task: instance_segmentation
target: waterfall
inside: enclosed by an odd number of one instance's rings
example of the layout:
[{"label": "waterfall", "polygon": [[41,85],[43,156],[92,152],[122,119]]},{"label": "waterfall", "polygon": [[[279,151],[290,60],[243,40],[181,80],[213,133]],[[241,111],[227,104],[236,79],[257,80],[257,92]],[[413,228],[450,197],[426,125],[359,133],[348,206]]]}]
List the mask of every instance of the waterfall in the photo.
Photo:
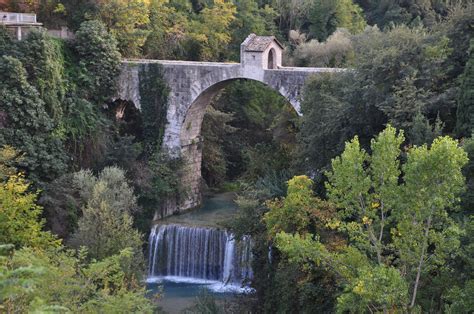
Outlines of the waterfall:
[{"label": "waterfall", "polygon": [[233,234],[226,231],[211,228],[195,227],[172,224],[155,225],[150,233],[149,246],[149,278],[177,279],[182,281],[197,282],[218,282],[225,285],[241,286],[253,277],[251,266],[252,253],[251,248],[251,237],[245,236],[239,240],[234,238]]}]

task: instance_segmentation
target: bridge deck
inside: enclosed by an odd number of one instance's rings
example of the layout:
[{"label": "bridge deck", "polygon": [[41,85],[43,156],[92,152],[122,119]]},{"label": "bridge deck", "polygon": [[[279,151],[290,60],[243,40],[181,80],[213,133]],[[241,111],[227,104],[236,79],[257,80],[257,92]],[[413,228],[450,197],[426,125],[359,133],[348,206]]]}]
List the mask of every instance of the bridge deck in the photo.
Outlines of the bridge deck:
[{"label": "bridge deck", "polygon": [[[133,64],[157,63],[165,65],[182,66],[195,66],[210,67],[208,66],[217,67],[237,67],[241,65],[240,63],[232,62],[209,62],[193,61],[171,60],[140,59],[126,59],[122,62]],[[301,72],[336,72],[343,71],[346,69],[338,68],[330,68],[302,67],[283,67],[283,66],[276,69],[265,69],[265,71],[278,71]]]},{"label": "bridge deck", "polygon": [[157,63],[167,65],[178,65],[187,66],[185,65],[194,66],[216,66],[220,67],[235,66],[239,66],[240,64],[241,63],[229,62],[205,62],[193,61],[171,60],[164,60],[144,59],[126,59],[122,61],[125,63],[137,64],[152,63]]}]

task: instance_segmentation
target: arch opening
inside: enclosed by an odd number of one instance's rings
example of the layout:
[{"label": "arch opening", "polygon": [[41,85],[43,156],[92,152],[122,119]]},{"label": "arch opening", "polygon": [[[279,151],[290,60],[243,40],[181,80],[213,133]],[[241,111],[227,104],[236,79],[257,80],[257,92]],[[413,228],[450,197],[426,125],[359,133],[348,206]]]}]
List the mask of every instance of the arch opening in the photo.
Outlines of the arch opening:
[{"label": "arch opening", "polygon": [[118,131],[121,136],[133,136],[137,142],[143,140],[143,127],[142,116],[141,112],[132,101],[118,98],[106,104],[106,113],[117,123],[118,127]]},{"label": "arch opening", "polygon": [[256,82],[263,87],[270,89],[276,92],[291,105],[296,114],[299,115],[299,103],[289,97],[279,90],[261,81],[244,77],[239,77],[221,81],[212,85],[200,93],[193,101],[186,113],[179,133],[181,145],[181,147],[198,142],[200,135],[202,121],[207,107],[216,96],[229,85],[237,81],[247,81]]},{"label": "arch opening", "polygon": [[[275,98],[286,105],[282,113],[282,117],[286,114],[292,115],[292,117],[297,117],[298,113],[287,97],[280,92],[265,84],[259,81],[249,79],[239,78],[223,81],[213,85],[200,94],[194,101],[186,113],[180,132],[181,152],[183,163],[183,182],[190,188],[192,198],[194,196],[197,204],[201,203],[202,188],[203,184],[203,150],[206,143],[202,135],[202,129],[203,123],[207,110],[214,101],[219,98],[219,94],[227,88],[231,84],[235,82],[243,83],[246,82],[258,82],[256,86],[260,85],[260,87],[255,89],[260,89],[269,93],[272,89],[274,96],[267,101],[270,108]],[[269,131],[263,128],[264,123],[262,121],[262,130],[256,131],[255,134],[248,132],[249,138],[257,134]],[[256,112],[259,110],[266,110],[269,108],[255,108]],[[225,118],[217,113],[217,120]],[[281,134],[274,134],[270,136],[281,136]],[[286,126],[281,126],[281,129],[286,129]],[[260,95],[265,94],[262,91]],[[245,98],[244,94],[241,98]],[[293,125],[292,127],[297,128]]]},{"label": "arch opening", "polygon": [[268,61],[267,68],[270,69],[276,69],[276,52],[274,48],[271,48],[268,54]]}]

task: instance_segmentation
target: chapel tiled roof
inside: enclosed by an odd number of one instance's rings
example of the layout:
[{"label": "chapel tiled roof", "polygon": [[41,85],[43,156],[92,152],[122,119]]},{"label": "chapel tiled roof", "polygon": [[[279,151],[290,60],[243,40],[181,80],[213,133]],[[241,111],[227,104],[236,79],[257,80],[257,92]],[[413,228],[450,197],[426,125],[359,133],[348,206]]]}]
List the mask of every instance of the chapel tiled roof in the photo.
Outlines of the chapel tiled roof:
[{"label": "chapel tiled roof", "polygon": [[273,36],[258,36],[254,34],[251,34],[243,43],[245,52],[246,51],[258,52],[262,52],[266,50],[269,45],[273,42],[276,42],[283,50],[283,47],[281,43]]}]

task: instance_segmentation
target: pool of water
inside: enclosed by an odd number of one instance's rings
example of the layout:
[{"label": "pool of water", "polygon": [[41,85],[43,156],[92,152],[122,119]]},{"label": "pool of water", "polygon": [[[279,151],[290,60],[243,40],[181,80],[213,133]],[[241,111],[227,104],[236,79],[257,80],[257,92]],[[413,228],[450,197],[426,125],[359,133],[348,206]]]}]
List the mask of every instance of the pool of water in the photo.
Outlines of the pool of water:
[{"label": "pool of water", "polygon": [[202,207],[182,214],[171,216],[157,222],[178,224],[195,226],[210,227],[222,227],[222,223],[232,218],[236,213],[238,208],[234,200],[236,195],[232,192],[228,192],[224,193],[216,194],[205,199]]},{"label": "pool of water", "polygon": [[[166,281],[158,283],[147,283],[147,290],[149,290],[150,295],[158,293],[162,296],[156,301],[163,312],[172,314],[177,313],[181,313],[194,305],[200,293],[203,293],[203,289],[207,289],[209,285],[184,282],[179,282]],[[227,299],[231,298],[236,294],[232,293],[213,293],[212,290],[206,290],[207,292],[212,294],[218,303],[223,302]]]}]

